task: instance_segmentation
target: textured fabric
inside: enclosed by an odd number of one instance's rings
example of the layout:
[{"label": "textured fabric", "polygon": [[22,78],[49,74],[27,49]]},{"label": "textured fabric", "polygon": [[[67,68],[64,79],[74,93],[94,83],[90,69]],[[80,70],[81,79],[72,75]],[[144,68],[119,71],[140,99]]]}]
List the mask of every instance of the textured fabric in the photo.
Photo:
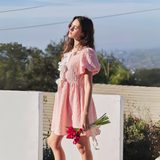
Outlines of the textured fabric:
[{"label": "textured fabric", "polygon": [[[81,128],[81,117],[83,112],[84,106],[85,95],[84,76],[85,70],[87,69],[92,72],[92,76],[98,73],[100,69],[100,67],[95,50],[89,47],[85,47],[80,51],[75,52],[75,54],[71,56],[67,65],[64,77],[65,77],[63,81],[61,81],[60,88],[61,93],[59,97],[58,95],[59,89],[56,93],[55,98],[55,102],[53,112],[51,129],[55,134],[60,135],[66,135],[66,127],[64,126],[72,126],[76,128]],[[89,122],[91,123],[97,120],[96,110],[95,107],[94,103],[93,98],[91,98],[91,102],[89,108]],[[89,136],[93,135],[92,134],[91,130],[87,130],[83,135]],[[97,134],[100,134],[100,130],[97,130]],[[62,62],[65,58],[64,58],[60,61]]]}]

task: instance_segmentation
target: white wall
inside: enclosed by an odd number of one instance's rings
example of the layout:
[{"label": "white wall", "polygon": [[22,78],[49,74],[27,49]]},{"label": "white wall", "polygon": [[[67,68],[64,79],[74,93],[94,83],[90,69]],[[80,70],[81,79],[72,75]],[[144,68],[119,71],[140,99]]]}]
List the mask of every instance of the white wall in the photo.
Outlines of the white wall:
[{"label": "white wall", "polygon": [[[116,95],[107,95],[93,94],[93,99],[96,107],[97,115],[97,119],[105,113],[107,113],[107,117],[108,116],[111,123],[100,127],[101,131],[101,135],[96,136],[98,141],[98,148],[100,148],[100,150],[95,150],[92,144],[92,138],[90,138],[91,146],[92,151],[94,160],[123,160],[123,100],[122,96]],[[73,145],[71,139],[66,139],[66,137],[64,137],[62,141],[62,145],[64,149],[66,156],[66,160],[81,160],[81,156],[76,147],[76,145]]]},{"label": "white wall", "polygon": [[[0,159],[5,160],[42,160],[43,146],[43,92],[16,91],[0,91]],[[116,95],[107,95],[93,94],[93,99],[96,107],[97,113],[98,118],[106,112],[111,122],[111,123],[101,127],[101,134],[97,136],[99,150],[95,150],[92,145],[92,139],[91,141],[91,146],[94,159],[95,160],[99,159],[104,160],[123,160],[123,100],[122,96]],[[64,137],[62,141],[62,144],[64,148],[67,160],[81,160],[81,157],[75,145],[72,144],[72,140],[69,140]]]},{"label": "white wall", "polygon": [[43,92],[15,91],[0,91],[0,159],[3,160],[42,160],[43,150]]}]

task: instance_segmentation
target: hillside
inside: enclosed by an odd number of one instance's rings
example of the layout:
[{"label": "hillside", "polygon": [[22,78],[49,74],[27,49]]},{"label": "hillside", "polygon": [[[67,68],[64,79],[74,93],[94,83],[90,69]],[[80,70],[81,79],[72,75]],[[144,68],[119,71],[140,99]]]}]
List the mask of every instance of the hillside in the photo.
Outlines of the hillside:
[{"label": "hillside", "polygon": [[124,59],[124,65],[128,68],[132,69],[139,68],[144,68],[148,69],[155,68],[160,68],[160,48],[156,48],[158,49],[150,49],[128,50],[114,50],[113,52],[115,57],[117,58]]}]

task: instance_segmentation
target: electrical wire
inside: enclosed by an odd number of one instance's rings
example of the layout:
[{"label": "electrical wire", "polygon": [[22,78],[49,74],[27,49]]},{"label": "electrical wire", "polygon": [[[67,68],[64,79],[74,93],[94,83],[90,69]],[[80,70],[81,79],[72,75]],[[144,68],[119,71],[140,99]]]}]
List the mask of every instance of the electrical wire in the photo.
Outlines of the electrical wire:
[{"label": "electrical wire", "polygon": [[[109,15],[97,17],[90,18],[92,19],[95,19],[106,18],[118,16],[124,16],[125,15],[138,13],[142,12],[146,12],[151,11],[160,10],[160,8],[154,8],[156,9],[152,9],[139,11],[132,12],[122,13],[111,15]],[[21,29],[29,28],[38,27],[47,26],[51,25],[55,25],[60,24],[68,23],[71,21],[67,21],[63,22],[59,22],[46,24],[45,24],[30,26],[19,27],[13,28],[8,28],[0,29],[0,31],[12,30]]]},{"label": "electrical wire", "polygon": [[75,1],[70,1],[58,3],[46,5],[38,6],[33,7],[23,8],[11,10],[0,11],[0,13],[12,12],[26,10],[33,9],[45,7],[52,6],[56,5],[69,3],[79,1],[83,1],[81,0],[73,0]]},{"label": "electrical wire", "polygon": [[151,11],[160,10],[160,8],[156,8],[154,9],[144,10],[140,11],[130,12],[126,13],[122,13],[113,15],[110,15],[98,17],[91,18],[93,19],[106,18],[108,17],[121,16],[125,15],[138,13],[143,12],[147,12]]},{"label": "electrical wire", "polygon": [[71,21],[68,21],[64,22],[59,22],[47,24],[36,25],[32,26],[27,26],[14,28],[0,29],[0,31],[9,30],[23,29],[28,28],[40,27],[45,26],[54,25],[59,24],[68,23]]}]

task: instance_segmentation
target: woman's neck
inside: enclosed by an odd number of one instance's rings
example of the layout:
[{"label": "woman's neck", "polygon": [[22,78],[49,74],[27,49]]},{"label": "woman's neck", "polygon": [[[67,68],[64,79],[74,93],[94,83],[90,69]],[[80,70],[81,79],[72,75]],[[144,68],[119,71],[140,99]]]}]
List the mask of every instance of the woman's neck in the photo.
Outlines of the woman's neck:
[{"label": "woman's neck", "polygon": [[79,45],[79,41],[75,39],[74,40],[74,45],[75,47]]},{"label": "woman's neck", "polygon": [[78,48],[72,48],[72,51],[76,51],[74,52],[79,51],[81,50],[85,47],[87,46],[81,46]]}]

